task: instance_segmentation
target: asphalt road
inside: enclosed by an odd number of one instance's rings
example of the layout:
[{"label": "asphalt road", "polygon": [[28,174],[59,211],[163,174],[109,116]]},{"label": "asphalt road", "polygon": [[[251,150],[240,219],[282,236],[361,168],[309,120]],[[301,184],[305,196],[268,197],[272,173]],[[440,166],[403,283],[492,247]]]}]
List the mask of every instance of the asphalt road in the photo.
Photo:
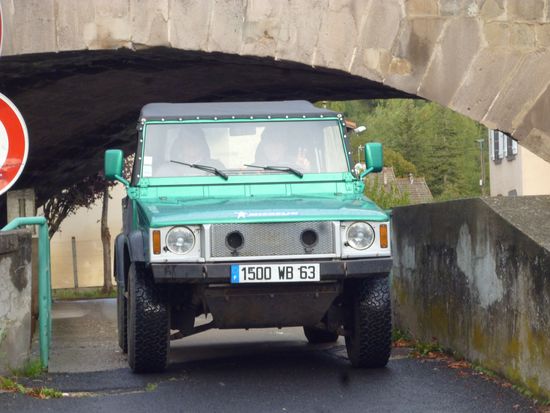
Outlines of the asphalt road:
[{"label": "asphalt road", "polygon": [[54,323],[54,345],[51,369],[57,371],[27,384],[52,387],[66,393],[61,399],[40,400],[11,393],[0,393],[0,412],[143,412],[420,412],[536,412],[532,403],[507,386],[494,382],[471,370],[450,368],[445,361],[420,360],[407,357],[405,349],[396,349],[388,366],[384,369],[362,370],[351,368],[345,356],[343,341],[330,345],[308,345],[300,329],[237,331],[211,331],[172,343],[169,369],[163,375],[133,375],[124,364],[124,356],[116,350],[112,300],[83,304],[73,303],[64,308],[57,305]]}]

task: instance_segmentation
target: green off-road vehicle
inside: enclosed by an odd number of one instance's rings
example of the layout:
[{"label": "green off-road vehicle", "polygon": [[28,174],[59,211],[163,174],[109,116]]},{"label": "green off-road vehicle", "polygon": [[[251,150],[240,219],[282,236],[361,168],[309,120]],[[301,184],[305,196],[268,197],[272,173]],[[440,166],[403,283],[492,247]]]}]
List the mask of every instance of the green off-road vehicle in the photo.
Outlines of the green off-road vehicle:
[{"label": "green off-road vehicle", "polygon": [[[366,170],[359,175],[352,169],[349,146],[343,115],[300,101],[272,102],[173,104],[155,103],[143,107],[138,124],[138,141],[131,181],[122,177],[123,153],[119,150],[108,150],[105,155],[105,175],[107,179],[121,181],[128,189],[123,204],[123,233],[116,238],[115,270],[118,287],[118,326],[120,347],[128,353],[129,364],[134,372],[162,371],[167,363],[170,340],[182,338],[213,328],[232,329],[302,326],[309,343],[335,342],[340,334],[344,336],[350,362],[357,367],[382,367],[388,363],[391,340],[391,311],[388,276],[391,266],[389,216],[364,196],[363,178],[367,173],[380,171],[383,165],[382,146],[372,142],[365,146]],[[210,315],[199,325],[200,315]]]}]

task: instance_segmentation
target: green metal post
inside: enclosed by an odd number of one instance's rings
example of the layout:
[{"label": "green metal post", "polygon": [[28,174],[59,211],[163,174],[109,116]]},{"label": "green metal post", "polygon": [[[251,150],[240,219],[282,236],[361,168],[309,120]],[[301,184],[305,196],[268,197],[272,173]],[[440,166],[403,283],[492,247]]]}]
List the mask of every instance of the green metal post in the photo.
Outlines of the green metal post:
[{"label": "green metal post", "polygon": [[20,217],[13,220],[1,230],[4,231],[13,230],[25,225],[39,225],[39,235],[38,254],[39,258],[38,273],[39,327],[39,335],[40,357],[42,368],[47,369],[48,365],[51,340],[51,278],[50,255],[50,247],[47,220],[43,217]]}]

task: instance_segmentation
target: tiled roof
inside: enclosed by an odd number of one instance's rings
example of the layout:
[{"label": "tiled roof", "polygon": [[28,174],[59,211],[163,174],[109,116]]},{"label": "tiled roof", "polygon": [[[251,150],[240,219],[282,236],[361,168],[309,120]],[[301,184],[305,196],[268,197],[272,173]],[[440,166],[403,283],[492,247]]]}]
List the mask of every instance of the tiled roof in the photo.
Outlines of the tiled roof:
[{"label": "tiled roof", "polygon": [[433,201],[433,196],[424,178],[411,176],[407,178],[396,178],[393,167],[384,167],[382,172],[368,175],[366,178],[372,182],[377,181],[378,185],[382,185],[388,192],[393,185],[400,194],[408,193],[410,202],[412,204],[427,203]]},{"label": "tiled roof", "polygon": [[409,199],[411,204],[416,204],[432,202],[433,200],[433,196],[426,182],[424,177],[414,177],[412,178],[397,178],[395,182],[400,193],[409,193]]}]

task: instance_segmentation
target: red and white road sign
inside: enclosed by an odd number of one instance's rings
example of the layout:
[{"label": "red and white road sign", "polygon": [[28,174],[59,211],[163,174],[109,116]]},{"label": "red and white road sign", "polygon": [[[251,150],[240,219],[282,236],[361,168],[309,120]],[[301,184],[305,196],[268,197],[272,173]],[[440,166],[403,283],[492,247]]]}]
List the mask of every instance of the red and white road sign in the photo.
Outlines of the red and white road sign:
[{"label": "red and white road sign", "polygon": [[3,19],[2,8],[0,4],[0,54],[1,54],[3,38],[4,37],[3,34],[4,28]]},{"label": "red and white road sign", "polygon": [[2,6],[0,3],[0,55],[2,52],[2,42],[4,39],[4,22],[2,19],[4,15],[2,13]]},{"label": "red and white road sign", "polygon": [[15,106],[7,97],[0,93],[0,195],[6,192],[16,181],[22,172],[27,159],[29,143],[27,127],[21,114]]},{"label": "red and white road sign", "polygon": [[1,5],[0,6],[0,54],[1,54],[3,38],[4,36],[4,30],[3,17]]}]

